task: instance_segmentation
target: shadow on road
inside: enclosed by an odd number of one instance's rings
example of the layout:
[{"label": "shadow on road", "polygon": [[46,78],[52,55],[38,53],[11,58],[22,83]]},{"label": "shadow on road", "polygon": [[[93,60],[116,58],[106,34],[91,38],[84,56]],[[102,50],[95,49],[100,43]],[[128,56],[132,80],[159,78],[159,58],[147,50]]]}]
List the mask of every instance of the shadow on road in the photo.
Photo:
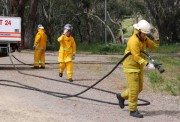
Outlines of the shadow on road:
[{"label": "shadow on road", "polygon": [[178,116],[176,115],[180,113],[180,111],[170,110],[158,110],[156,111],[142,111],[140,112],[145,113],[146,116],[154,116],[163,115],[174,116]]}]

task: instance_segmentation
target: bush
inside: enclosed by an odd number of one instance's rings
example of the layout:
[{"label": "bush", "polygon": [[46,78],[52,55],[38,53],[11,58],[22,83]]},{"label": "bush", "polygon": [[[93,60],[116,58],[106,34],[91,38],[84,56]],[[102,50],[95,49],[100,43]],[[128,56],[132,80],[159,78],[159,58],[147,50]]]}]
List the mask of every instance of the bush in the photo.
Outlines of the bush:
[{"label": "bush", "polygon": [[58,51],[59,49],[59,43],[57,41],[51,44],[48,43],[47,46],[46,50],[51,51]]},{"label": "bush", "polygon": [[125,49],[125,45],[115,44],[109,44],[109,45],[97,43],[96,44],[94,43],[92,44],[77,44],[77,48],[79,52],[89,52],[95,54],[123,54]]}]

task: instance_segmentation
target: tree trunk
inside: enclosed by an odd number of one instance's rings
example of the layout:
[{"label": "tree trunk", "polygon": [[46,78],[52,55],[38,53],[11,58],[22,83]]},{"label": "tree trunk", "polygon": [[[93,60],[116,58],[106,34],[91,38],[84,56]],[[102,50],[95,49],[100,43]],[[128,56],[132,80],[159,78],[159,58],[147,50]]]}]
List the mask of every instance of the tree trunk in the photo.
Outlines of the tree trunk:
[{"label": "tree trunk", "polygon": [[[96,18],[100,21],[105,25],[105,23],[101,18],[96,15],[88,13],[84,13],[87,14]],[[107,25],[107,29],[108,29],[113,39],[113,42],[115,42],[115,40],[116,40],[114,35],[110,27]]]},{"label": "tree trunk", "polygon": [[28,18],[28,20],[25,31],[25,35],[24,48],[26,48],[31,49],[33,45],[34,41],[34,34],[35,20],[38,3],[38,0],[31,0],[31,6]]},{"label": "tree trunk", "polygon": [[8,10],[9,1],[7,0],[2,0],[4,8],[3,9],[3,16],[9,16],[9,8]]},{"label": "tree trunk", "polygon": [[89,20],[89,16],[87,14],[86,18],[86,22],[87,32],[86,38],[89,44],[91,43],[90,34],[90,27]]},{"label": "tree trunk", "polygon": [[80,37],[80,43],[83,43],[82,34],[80,29],[81,25],[81,21],[77,15],[78,25],[77,26],[79,35]]},{"label": "tree trunk", "polygon": [[[120,22],[115,22],[111,17],[108,11],[107,13],[109,18],[111,22],[119,26],[119,29],[117,30],[120,30],[121,36],[120,37],[120,41],[121,39],[123,44],[124,42],[124,37],[122,25]],[[115,43],[115,40],[113,38],[113,43]]]},{"label": "tree trunk", "polygon": [[21,17],[21,26],[22,30],[21,28],[21,33],[22,47],[24,43],[24,31],[25,33],[24,29],[25,31],[23,23],[24,21],[24,16],[23,18],[24,15],[25,5],[28,0],[10,0],[11,8],[12,8],[11,12],[12,16]]}]

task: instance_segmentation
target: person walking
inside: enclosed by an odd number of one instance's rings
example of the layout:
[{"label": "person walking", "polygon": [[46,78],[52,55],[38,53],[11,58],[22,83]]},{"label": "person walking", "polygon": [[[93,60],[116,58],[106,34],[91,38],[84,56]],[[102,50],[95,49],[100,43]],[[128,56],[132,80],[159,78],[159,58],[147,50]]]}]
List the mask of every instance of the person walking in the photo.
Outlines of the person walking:
[{"label": "person walking", "polygon": [[45,68],[45,54],[47,39],[47,35],[46,35],[44,27],[43,28],[42,24],[39,24],[38,27],[38,31],[35,37],[33,48],[34,50],[34,68],[36,69],[41,68]]},{"label": "person walking", "polygon": [[60,44],[58,59],[58,60],[60,64],[59,65],[59,76],[62,77],[63,75],[64,70],[66,67],[66,71],[68,79],[71,82],[73,82],[72,75],[73,77],[73,64],[72,60],[75,58],[76,48],[76,44],[74,39],[72,35],[72,31],[73,27],[72,28],[71,24],[66,24],[64,27],[64,31],[62,35],[57,39]]},{"label": "person walking", "polygon": [[138,23],[133,25],[134,29],[134,33],[133,34],[130,38],[127,43],[127,46],[124,54],[131,52],[131,56],[130,54],[123,62],[123,71],[125,72],[127,81],[128,87],[124,92],[120,94],[121,93],[116,94],[117,100],[118,98],[120,108],[124,109],[124,104],[125,100],[128,100],[128,108],[130,112],[130,116],[136,117],[139,118],[143,118],[143,115],[138,111],[137,107],[138,97],[139,93],[143,90],[143,84],[144,80],[143,76],[144,72],[143,70],[145,66],[149,69],[152,70],[156,69],[155,68],[153,64],[147,61],[146,62],[145,56],[141,51],[141,50],[144,51],[148,48],[153,50],[158,48],[160,42],[159,41],[159,35],[153,40],[147,37],[147,34],[149,34],[151,29],[151,27],[149,23],[145,20],[140,20]]}]

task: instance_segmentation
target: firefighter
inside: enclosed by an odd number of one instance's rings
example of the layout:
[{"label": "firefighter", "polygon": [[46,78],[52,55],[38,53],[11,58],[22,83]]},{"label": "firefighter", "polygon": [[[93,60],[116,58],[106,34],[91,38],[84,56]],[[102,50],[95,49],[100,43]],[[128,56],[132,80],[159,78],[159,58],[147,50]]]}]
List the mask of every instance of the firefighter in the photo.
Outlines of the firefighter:
[{"label": "firefighter", "polygon": [[60,44],[58,59],[58,62],[60,62],[59,67],[59,76],[62,77],[63,75],[64,70],[66,67],[66,71],[68,78],[68,80],[71,82],[73,82],[72,75],[73,77],[73,64],[72,60],[75,58],[76,48],[76,44],[74,39],[71,33],[73,28],[70,24],[66,24],[64,27],[64,31],[62,35],[57,39]]},{"label": "firefighter", "polygon": [[144,73],[143,68],[146,66],[148,69],[153,70],[155,69],[154,65],[151,63],[145,60],[145,56],[142,52],[141,54],[141,50],[145,51],[148,48],[154,50],[152,49],[157,49],[159,45],[159,35],[155,34],[158,35],[152,40],[146,35],[150,33],[151,28],[150,24],[145,20],[140,20],[138,23],[133,25],[134,29],[134,33],[133,34],[130,38],[127,43],[127,46],[124,54],[126,54],[131,51],[131,55],[126,58],[123,63],[123,71],[125,72],[127,81],[128,87],[125,91],[120,94],[116,94],[117,100],[118,98],[120,108],[124,109],[124,104],[125,100],[128,100],[128,108],[130,112],[130,116],[136,117],[139,118],[143,118],[143,115],[139,112],[137,108],[138,96],[141,91],[142,91],[143,87],[143,80],[144,82],[143,73]]},{"label": "firefighter", "polygon": [[34,49],[34,67],[35,69],[39,68],[43,68],[44,70],[45,66],[45,54],[47,39],[47,35],[46,35],[44,27],[43,28],[42,24],[39,24],[38,27],[38,31],[35,37],[33,49]]}]

